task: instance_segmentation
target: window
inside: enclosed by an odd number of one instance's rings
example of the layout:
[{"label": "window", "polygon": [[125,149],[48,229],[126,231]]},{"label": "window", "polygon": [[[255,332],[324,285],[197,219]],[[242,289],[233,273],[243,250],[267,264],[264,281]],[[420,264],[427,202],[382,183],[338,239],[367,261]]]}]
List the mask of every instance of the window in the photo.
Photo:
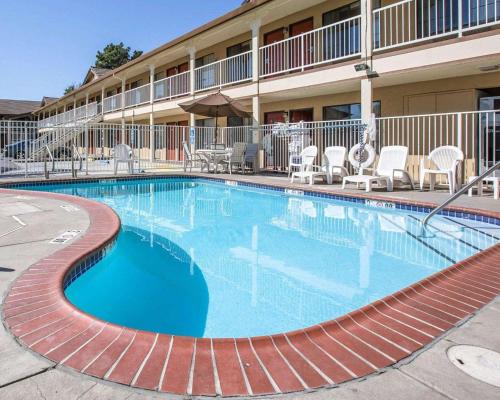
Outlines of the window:
[{"label": "window", "polygon": [[[355,20],[349,23],[336,25],[336,28],[326,29],[323,34],[325,43],[323,53],[325,60],[330,60],[355,54],[360,52],[360,39],[361,27]],[[327,26],[360,15],[360,1],[356,1],[328,12],[324,13],[322,18],[323,26]]]},{"label": "window", "polygon": [[216,61],[216,58],[214,53],[213,53],[197,58],[195,61],[195,68],[197,68],[207,65]]},{"label": "window", "polygon": [[252,119],[250,118],[244,118],[236,116],[231,116],[227,117],[227,126],[230,127],[249,126],[253,125],[252,124]]},{"label": "window", "polygon": [[198,127],[215,127],[215,118],[206,118],[204,119],[199,119],[195,121],[195,126]]},{"label": "window", "polygon": [[[216,81],[216,74],[218,70],[218,65],[214,65],[210,67],[204,68],[200,71],[196,71],[195,76],[196,88],[197,90],[209,88],[215,85]],[[212,63],[216,61],[215,55],[212,53],[205,56],[199,58],[195,60],[195,67],[198,68]]]},{"label": "window", "polygon": [[347,19],[361,14],[360,1],[356,1],[346,5],[325,13],[323,15],[323,26],[330,25],[334,23],[342,21]]},{"label": "window", "polygon": [[249,40],[244,42],[231,46],[227,48],[226,53],[227,57],[229,57],[233,56],[247,52],[251,50],[251,41]]},{"label": "window", "polygon": [[[345,104],[341,105],[327,106],[323,107],[323,120],[327,121],[330,120],[340,120],[361,119],[361,107],[360,103],[354,103],[352,104]],[[376,117],[380,117],[381,113],[381,101],[374,101],[372,109]]]},{"label": "window", "polygon": [[164,71],[160,71],[162,72],[155,73],[154,78],[155,81],[160,80],[165,78],[166,76]]},{"label": "window", "polygon": [[[225,65],[225,74],[228,83],[242,81],[251,78],[252,66],[251,58],[248,55],[240,57],[235,57],[228,61]],[[245,53],[251,50],[251,41],[247,41],[228,47],[226,51],[227,57],[231,57],[236,56],[240,54]]]}]

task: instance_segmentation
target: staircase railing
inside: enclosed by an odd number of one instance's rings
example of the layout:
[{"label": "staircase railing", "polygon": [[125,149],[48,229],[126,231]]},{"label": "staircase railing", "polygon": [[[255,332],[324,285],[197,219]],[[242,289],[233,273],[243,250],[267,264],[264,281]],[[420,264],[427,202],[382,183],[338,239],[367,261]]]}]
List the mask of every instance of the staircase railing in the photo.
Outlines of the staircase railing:
[{"label": "staircase railing", "polygon": [[497,163],[485,171],[477,177],[476,177],[458,191],[452,195],[443,203],[439,206],[433,210],[423,219],[422,223],[425,228],[431,218],[442,210],[456,199],[461,195],[471,188],[477,183],[484,179],[489,175],[493,173],[495,170],[500,168],[500,162]]}]

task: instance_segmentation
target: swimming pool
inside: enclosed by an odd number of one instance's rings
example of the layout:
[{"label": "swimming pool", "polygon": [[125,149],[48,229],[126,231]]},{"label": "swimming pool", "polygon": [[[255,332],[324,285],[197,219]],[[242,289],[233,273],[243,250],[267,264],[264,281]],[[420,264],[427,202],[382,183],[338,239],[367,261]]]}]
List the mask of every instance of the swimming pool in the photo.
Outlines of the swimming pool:
[{"label": "swimming pool", "polygon": [[121,217],[122,230],[114,247],[100,262],[66,287],[66,296],[77,307],[99,318],[129,327],[163,333],[200,337],[242,337],[273,334],[303,328],[335,318],[394,292],[496,243],[499,235],[497,226],[457,218],[439,217],[431,221],[428,237],[421,237],[420,213],[375,208],[359,203],[305,196],[197,179],[160,179],[35,186],[27,189],[52,191],[95,199],[112,207]]}]

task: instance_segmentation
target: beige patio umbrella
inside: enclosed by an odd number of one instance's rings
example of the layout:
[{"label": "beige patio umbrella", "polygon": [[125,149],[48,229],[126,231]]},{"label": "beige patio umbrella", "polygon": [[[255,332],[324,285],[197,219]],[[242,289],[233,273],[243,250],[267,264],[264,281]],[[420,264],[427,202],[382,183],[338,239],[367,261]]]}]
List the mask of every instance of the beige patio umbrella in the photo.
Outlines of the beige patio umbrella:
[{"label": "beige patio umbrella", "polygon": [[179,104],[184,111],[208,117],[213,117],[216,119],[215,136],[214,140],[217,142],[218,125],[217,118],[224,116],[236,116],[244,118],[252,115],[245,110],[239,102],[225,95],[218,91],[217,93],[211,94],[204,97]]}]

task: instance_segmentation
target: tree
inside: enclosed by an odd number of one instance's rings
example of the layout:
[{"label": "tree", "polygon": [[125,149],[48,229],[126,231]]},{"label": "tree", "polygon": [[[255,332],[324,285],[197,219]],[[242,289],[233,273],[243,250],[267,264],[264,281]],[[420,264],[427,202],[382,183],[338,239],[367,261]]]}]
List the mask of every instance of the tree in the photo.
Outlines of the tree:
[{"label": "tree", "polygon": [[74,84],[71,84],[67,87],[66,87],[64,91],[64,95],[65,95],[77,89],[82,85],[77,83],[72,83]]},{"label": "tree", "polygon": [[140,56],[143,52],[139,50],[134,50],[131,54],[131,48],[124,45],[122,41],[118,44],[111,43],[105,46],[103,50],[97,52],[95,66],[100,68],[113,69],[118,67]]}]

